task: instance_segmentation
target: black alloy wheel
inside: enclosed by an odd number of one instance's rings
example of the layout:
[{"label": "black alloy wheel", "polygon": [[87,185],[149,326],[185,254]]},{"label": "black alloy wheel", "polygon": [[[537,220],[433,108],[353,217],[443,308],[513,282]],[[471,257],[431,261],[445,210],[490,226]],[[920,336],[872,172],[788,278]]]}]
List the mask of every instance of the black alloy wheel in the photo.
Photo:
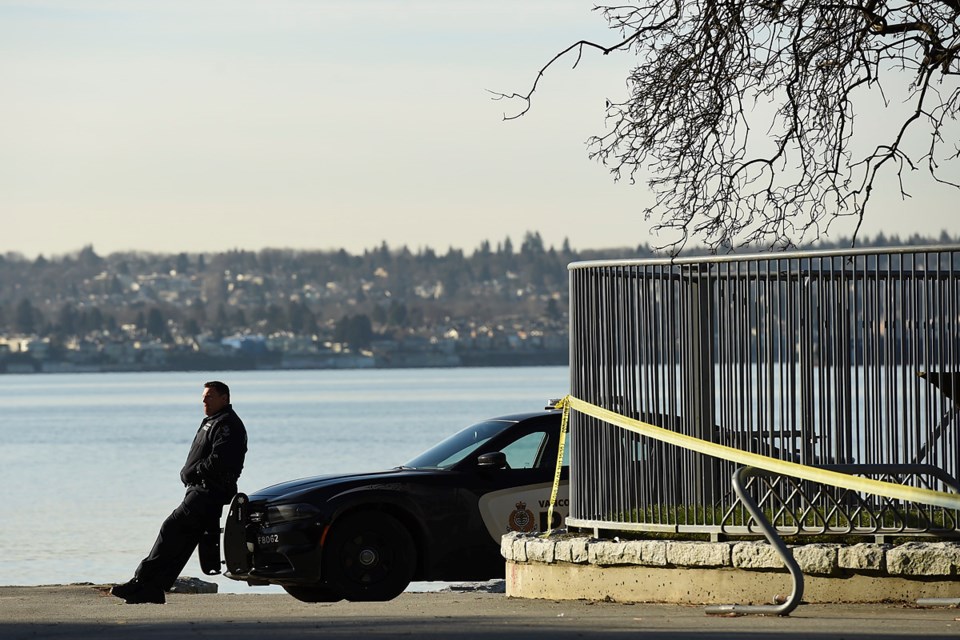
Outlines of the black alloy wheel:
[{"label": "black alloy wheel", "polygon": [[410,584],[416,564],[416,553],[413,540],[408,530],[395,518],[387,514],[366,511],[346,515],[334,523],[324,550],[324,564],[327,568],[327,579],[332,589],[352,601],[386,601],[398,596]]}]

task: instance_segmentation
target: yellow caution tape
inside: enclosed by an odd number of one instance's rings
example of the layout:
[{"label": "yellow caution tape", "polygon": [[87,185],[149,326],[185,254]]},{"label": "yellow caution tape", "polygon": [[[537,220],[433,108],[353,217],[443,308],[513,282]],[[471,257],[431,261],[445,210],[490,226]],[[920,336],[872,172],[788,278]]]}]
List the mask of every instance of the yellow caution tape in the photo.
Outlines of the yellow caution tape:
[{"label": "yellow caution tape", "polygon": [[[778,459],[742,450],[681,434],[638,420],[624,416],[568,395],[558,403],[556,407],[564,410],[561,433],[561,452],[570,409],[574,410],[636,433],[695,452],[783,475],[860,492],[896,499],[960,510],[960,494],[943,492],[866,478]],[[551,510],[555,500],[561,462],[559,458],[551,503]]]},{"label": "yellow caution tape", "polygon": [[567,401],[569,395],[557,403],[555,408],[559,409],[563,409],[558,447],[557,461],[555,469],[555,474],[549,504],[547,515],[547,530],[544,534],[548,536],[552,530],[553,517],[553,513],[557,498],[559,487],[567,433],[569,428],[569,409]]}]

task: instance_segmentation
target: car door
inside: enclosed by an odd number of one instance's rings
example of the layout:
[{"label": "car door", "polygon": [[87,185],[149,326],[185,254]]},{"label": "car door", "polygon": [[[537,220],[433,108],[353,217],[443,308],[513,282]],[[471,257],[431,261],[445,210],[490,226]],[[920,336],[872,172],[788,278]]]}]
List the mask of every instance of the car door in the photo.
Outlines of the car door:
[{"label": "car door", "polygon": [[533,532],[561,526],[569,510],[568,449],[566,453],[552,524],[547,521],[551,494],[555,474],[559,437],[559,427],[554,415],[547,419],[533,420],[519,424],[491,442],[481,454],[499,451],[505,455],[507,465],[502,468],[477,467],[479,495],[477,505],[483,524],[493,541],[498,544],[503,534],[512,531]]}]

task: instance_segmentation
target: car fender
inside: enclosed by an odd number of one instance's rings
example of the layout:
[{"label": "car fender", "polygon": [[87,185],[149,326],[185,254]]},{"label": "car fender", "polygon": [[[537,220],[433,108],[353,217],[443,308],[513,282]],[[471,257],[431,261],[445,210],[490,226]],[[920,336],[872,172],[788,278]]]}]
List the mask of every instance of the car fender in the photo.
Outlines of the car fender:
[{"label": "car fender", "polygon": [[394,485],[371,490],[369,486],[350,488],[330,498],[327,502],[330,513],[328,528],[336,527],[338,520],[349,514],[365,510],[386,512],[398,519],[410,532],[418,553],[418,567],[429,564],[434,540],[429,522],[430,518],[429,514],[425,513],[421,503],[411,493],[408,486]]}]

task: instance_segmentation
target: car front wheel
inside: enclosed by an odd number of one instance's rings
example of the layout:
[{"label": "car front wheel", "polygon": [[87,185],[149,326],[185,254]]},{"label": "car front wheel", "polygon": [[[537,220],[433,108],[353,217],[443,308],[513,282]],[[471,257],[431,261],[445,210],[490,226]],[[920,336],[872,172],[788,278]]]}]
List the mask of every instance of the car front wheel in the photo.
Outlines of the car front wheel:
[{"label": "car front wheel", "polygon": [[385,513],[362,512],[347,515],[335,522],[329,536],[324,553],[328,581],[332,590],[352,601],[385,601],[396,597],[409,585],[414,573],[416,553],[412,537],[407,529],[395,518]]}]

